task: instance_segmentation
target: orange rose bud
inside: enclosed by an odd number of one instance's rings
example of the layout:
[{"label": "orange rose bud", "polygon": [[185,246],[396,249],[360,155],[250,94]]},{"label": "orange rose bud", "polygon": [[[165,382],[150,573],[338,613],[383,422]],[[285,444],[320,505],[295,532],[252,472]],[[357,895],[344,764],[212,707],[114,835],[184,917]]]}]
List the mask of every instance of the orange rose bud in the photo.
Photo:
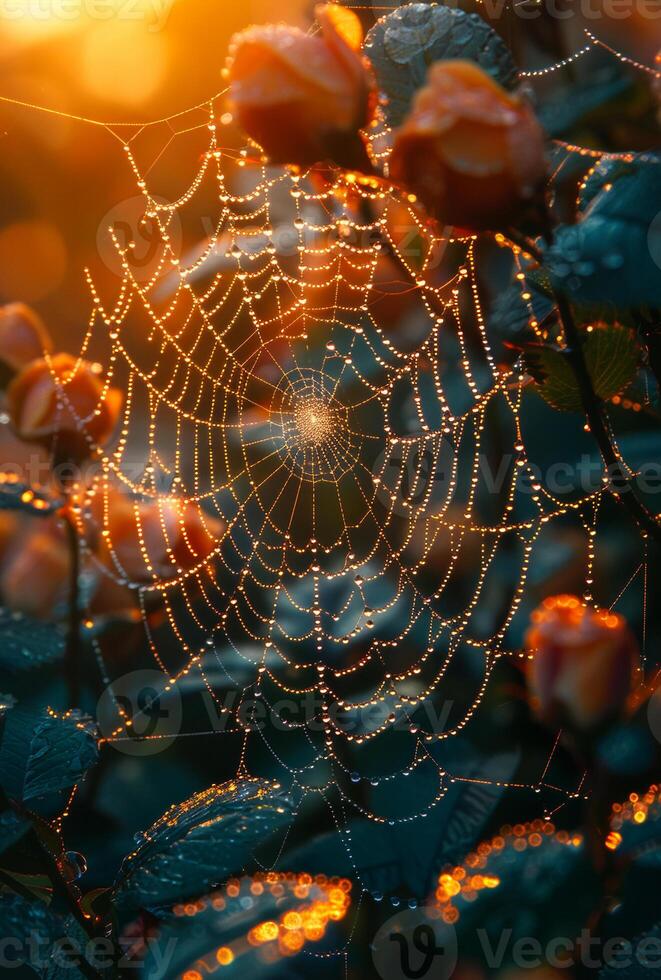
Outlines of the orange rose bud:
[{"label": "orange rose bud", "polygon": [[54,446],[58,457],[80,461],[91,452],[90,441],[101,445],[110,439],[120,413],[123,397],[117,389],[105,387],[99,375],[92,365],[61,352],[51,358],[33,361],[14,378],[7,391],[8,410],[15,430],[22,439]]},{"label": "orange rose bud", "polygon": [[372,76],[360,52],[362,31],[359,19],[353,12],[333,4],[317,6],[315,13],[323,32],[314,36],[294,27],[283,25],[254,26],[234,36],[228,66],[230,105],[237,121],[249,136],[256,141],[275,164],[294,164],[306,168],[326,159],[348,169],[371,169],[365,146],[358,132],[371,121],[376,103],[376,92]]},{"label": "orange rose bud", "polygon": [[[150,581],[156,578],[167,579],[195,568],[207,559],[217,547],[225,527],[222,521],[203,512],[197,503],[170,498],[145,501],[135,501],[117,491],[109,494],[106,543],[108,553],[107,564],[134,582]],[[97,507],[100,512],[102,502],[98,499]]]},{"label": "orange rose bud", "polygon": [[527,680],[535,711],[546,724],[585,733],[596,730],[622,713],[631,689],[634,670],[639,661],[637,643],[623,617],[606,610],[596,610],[583,604],[579,598],[569,595],[559,595],[546,599],[532,615],[530,627],[525,635],[525,647],[531,655],[528,668]]},{"label": "orange rose bud", "polygon": [[427,85],[417,93],[409,116],[395,133],[390,165],[390,178],[415,194],[431,216],[444,223],[477,231],[505,227],[514,221],[540,188],[547,172],[543,132],[531,108],[524,102],[504,90],[472,61],[451,60],[434,64],[429,70]]},{"label": "orange rose bud", "polygon": [[65,601],[70,562],[70,557],[66,542],[54,523],[49,521],[46,525],[31,531],[17,526],[13,548],[4,556],[0,569],[0,594],[4,603],[11,609],[42,620],[52,619],[58,605]]},{"label": "orange rose bud", "polygon": [[52,342],[47,329],[38,315],[26,304],[18,302],[0,307],[0,360],[13,372],[19,371],[33,360],[43,357],[44,353],[52,351]]}]

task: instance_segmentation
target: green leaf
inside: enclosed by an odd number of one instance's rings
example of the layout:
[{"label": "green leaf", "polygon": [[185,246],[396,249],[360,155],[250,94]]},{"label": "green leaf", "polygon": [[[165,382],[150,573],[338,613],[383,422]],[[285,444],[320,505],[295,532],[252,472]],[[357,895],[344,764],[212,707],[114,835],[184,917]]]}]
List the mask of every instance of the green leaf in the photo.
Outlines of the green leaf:
[{"label": "green leaf", "polygon": [[41,874],[23,873],[3,868],[2,874],[6,880],[1,887],[3,891],[18,892],[24,896],[27,890],[37,899],[47,904],[51,901],[52,889],[52,882],[47,874]]},{"label": "green leaf", "polygon": [[256,846],[273,832],[288,825],[293,815],[293,803],[277,784],[263,780],[246,778],[213,786],[168,809],[146,833],[140,835],[137,849],[124,860],[115,887],[116,898],[122,905],[134,908],[158,907],[200,894],[244,869],[251,859]]},{"label": "green leaf", "polygon": [[627,310],[661,306],[661,164],[637,162],[608,189],[608,184],[591,199],[583,218],[577,225],[559,227],[554,243],[546,253],[545,262],[556,288],[581,304],[609,304],[618,309]]},{"label": "green leaf", "polygon": [[553,309],[553,304],[547,296],[529,283],[527,288],[531,294],[531,301],[525,301],[521,298],[522,290],[520,283],[515,283],[500,292],[494,301],[489,321],[490,329],[496,331],[501,337],[512,339],[527,333],[530,336],[535,336],[529,326],[531,310],[538,322],[542,322]]},{"label": "green leaf", "polygon": [[[509,840],[502,849],[494,849],[478,873],[498,881],[497,886],[480,889],[469,898],[460,893],[451,901],[459,913],[457,929],[462,954],[468,958],[477,957],[482,966],[505,971],[510,964],[516,940],[532,936],[544,946],[555,937],[578,935],[599,896],[599,882],[590,864],[585,844],[562,843],[553,836],[541,836],[541,843],[517,851]],[[485,962],[489,950],[495,956],[500,947],[504,961],[497,964]],[[505,935],[510,939],[503,943]]]},{"label": "green leaf", "polygon": [[[450,782],[442,799],[427,816],[392,825],[357,819],[342,834],[333,832],[315,840],[283,858],[281,864],[291,870],[355,877],[357,868],[361,884],[373,892],[396,893],[403,889],[418,899],[425,900],[433,890],[439,873],[447,863],[456,863],[479,839],[517,765],[518,756],[514,754],[490,759],[489,764],[497,774],[493,782],[477,783],[469,781]],[[406,800],[428,801],[438,791],[439,771],[433,766],[426,771],[417,770],[407,777]],[[482,763],[474,760],[461,776],[490,779]]]},{"label": "green leaf", "polygon": [[[147,942],[148,949],[141,977],[145,980],[159,976],[159,954],[164,950],[172,950],[172,958],[168,967],[168,976],[181,977],[199,966],[199,961],[208,956],[209,951],[232,943],[239,936],[244,936],[259,923],[281,920],[286,913],[317,901],[327,901],[326,893],[317,885],[312,884],[305,898],[296,897],[293,884],[284,888],[282,894],[274,895],[267,886],[258,895],[250,892],[251,878],[243,878],[240,883],[240,894],[231,897],[224,890],[222,910],[213,895],[201,899],[193,919],[187,916],[173,917],[163,923],[153,943]],[[238,954],[231,964],[224,965],[220,973],[221,977],[255,978],[263,976],[292,980],[299,975],[292,968],[290,955],[285,958],[286,967],[284,975],[272,961],[265,957],[263,947],[241,943],[236,949]],[[313,975],[318,976],[323,963],[317,959]],[[340,935],[331,933],[331,945],[335,948]],[[320,947],[316,941],[309,951],[318,952]],[[336,969],[330,969],[330,977],[336,977]],[[330,922],[327,928],[339,928]],[[307,974],[303,967],[302,976]]]},{"label": "green leaf", "polygon": [[512,89],[516,82],[517,72],[508,48],[496,33],[478,15],[438,4],[412,3],[400,8],[383,18],[369,31],[365,40],[364,50],[373,65],[379,89],[389,98],[385,108],[386,120],[390,126],[400,126],[409,110],[415,93],[425,82],[428,68],[434,61],[458,58],[472,60],[504,86]]},{"label": "green leaf", "polygon": [[583,216],[597,196],[603,191],[606,184],[612,185],[621,178],[634,174],[636,170],[636,166],[619,158],[607,158],[598,161],[585,178],[579,187],[578,204],[579,215]]},{"label": "green leaf", "polygon": [[58,661],[62,657],[65,644],[65,638],[58,628],[51,624],[44,623],[26,616],[21,613],[0,607],[0,670],[16,673]]},{"label": "green leaf", "polygon": [[5,937],[11,936],[21,943],[26,943],[32,933],[37,933],[43,941],[52,942],[65,935],[65,920],[54,913],[42,902],[36,899],[32,901],[16,894],[2,893],[0,897],[0,934]]},{"label": "green leaf", "polygon": [[[628,386],[636,375],[638,364],[638,348],[632,331],[618,324],[600,325],[585,335],[583,350],[595,391],[600,398],[607,400],[620,393]],[[559,348],[537,344],[527,344],[522,348],[527,369],[535,381],[538,393],[553,407],[562,411],[582,411],[583,407],[578,387],[566,353]]]},{"label": "green leaf", "polygon": [[[88,938],[72,916],[60,916],[38,899],[31,901],[21,896],[9,893],[0,895],[0,934],[4,937],[11,937],[18,945],[8,950],[15,966],[26,965],[43,980],[82,980],[84,974],[71,962],[77,955],[85,952]],[[24,972],[18,969],[17,976],[25,976]],[[98,976],[106,976],[105,971],[100,971]],[[64,954],[71,948],[71,957]],[[15,971],[10,969],[9,974]]]},{"label": "green leaf", "polygon": [[50,516],[62,507],[62,500],[49,494],[43,490],[32,487],[25,483],[8,479],[6,475],[0,482],[0,510],[16,510],[43,517]]},{"label": "green leaf", "polygon": [[76,712],[60,717],[15,709],[7,714],[0,751],[0,785],[11,798],[32,805],[34,801],[55,795],[74,786],[98,760],[97,736],[89,718]]},{"label": "green leaf", "polygon": [[638,823],[630,819],[623,822],[619,830],[622,840],[617,849],[617,854],[621,857],[625,857],[631,863],[641,868],[650,867],[657,869],[661,866],[661,807],[660,803],[654,803],[648,809],[644,822]]}]

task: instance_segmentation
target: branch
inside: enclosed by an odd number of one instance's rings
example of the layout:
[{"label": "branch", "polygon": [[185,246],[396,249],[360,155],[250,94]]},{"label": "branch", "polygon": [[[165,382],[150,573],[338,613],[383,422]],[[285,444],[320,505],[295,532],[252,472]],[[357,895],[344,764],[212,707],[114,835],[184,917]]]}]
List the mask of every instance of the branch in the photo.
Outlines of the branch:
[{"label": "branch", "polygon": [[[611,475],[612,490],[643,533],[661,543],[661,525],[638,498],[633,482],[620,458],[606,422],[603,402],[595,392],[583,350],[581,337],[568,299],[562,292],[552,287],[553,298],[556,304],[566,343],[565,354],[576,381],[589,428],[597,443],[604,465]],[[544,257],[537,247],[515,231],[509,232],[510,239],[521,246],[537,261],[541,263]],[[548,245],[553,244],[553,224],[548,208],[545,212],[545,225],[544,237]]]},{"label": "branch", "polygon": [[598,445],[604,464],[612,475],[612,486],[614,491],[640,528],[661,543],[661,526],[636,495],[635,489],[631,479],[626,473],[623,461],[619,458],[615,445],[605,421],[602,401],[595,393],[583,351],[581,338],[574,319],[570,305],[563,294],[554,290],[554,298],[556,302],[566,341],[566,356],[575,376],[589,427]]}]

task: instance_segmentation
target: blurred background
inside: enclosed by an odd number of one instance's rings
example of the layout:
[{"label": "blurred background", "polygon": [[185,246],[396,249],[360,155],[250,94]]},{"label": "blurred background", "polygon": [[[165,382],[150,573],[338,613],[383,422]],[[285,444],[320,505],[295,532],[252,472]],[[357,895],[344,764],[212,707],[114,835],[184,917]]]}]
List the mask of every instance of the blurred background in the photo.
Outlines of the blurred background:
[{"label": "blurred background", "polygon": [[[46,318],[57,340],[73,349],[89,310],[87,291],[82,285],[82,269],[95,261],[97,230],[110,208],[136,192],[116,139],[104,128],[76,121],[69,115],[113,122],[144,122],[167,117],[207,99],[222,88],[221,72],[231,34],[250,23],[279,19],[309,24],[313,6],[308,0],[138,0],[4,0],[0,5],[0,96],[54,110],[54,115],[0,102],[2,206],[0,218],[0,302],[23,300],[34,304]],[[624,11],[596,0],[581,6],[594,14],[587,19],[573,2],[557,9],[573,15],[564,20],[545,18],[531,20],[505,13],[492,24],[511,42],[522,66],[534,69],[581,47],[583,23],[625,54],[651,65],[660,41],[654,4],[633,4]],[[156,127],[145,158],[155,159],[167,145],[167,179],[171,187],[184,186],[194,170],[196,150],[179,137],[172,146],[173,129],[166,124]],[[354,3],[368,26],[377,15],[397,5],[393,2],[373,5]],[[589,79],[596,72],[594,56],[575,64],[573,71]],[[113,131],[127,137],[139,130],[121,126]],[[540,79],[534,87],[543,93],[549,79]],[[558,74],[549,77],[557,88]]]},{"label": "blurred background", "polygon": [[[8,0],[0,6],[0,96],[54,110],[51,114],[6,103],[0,103],[2,205],[0,223],[0,301],[22,300],[34,304],[48,322],[57,342],[74,349],[90,307],[82,276],[83,268],[96,260],[98,226],[111,207],[138,192],[117,140],[104,128],[77,121],[70,115],[105,121],[142,122],[169,116],[209,98],[223,87],[221,72],[231,34],[252,22],[273,19],[273,5],[266,0],[173,2],[168,0]],[[170,149],[166,162],[170,187],[185,186],[193,174],[198,148],[178,154]],[[304,22],[305,0],[281,0],[276,15],[293,22]],[[156,157],[174,134],[166,124],[157,128],[147,152]],[[140,127],[118,127],[124,137],[134,136]]]}]

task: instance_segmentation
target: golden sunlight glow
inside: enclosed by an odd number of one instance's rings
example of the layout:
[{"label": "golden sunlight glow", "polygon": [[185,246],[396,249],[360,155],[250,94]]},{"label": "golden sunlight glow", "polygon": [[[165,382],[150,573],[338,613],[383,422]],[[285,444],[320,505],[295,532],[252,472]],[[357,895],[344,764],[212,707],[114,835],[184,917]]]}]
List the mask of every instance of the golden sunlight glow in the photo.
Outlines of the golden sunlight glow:
[{"label": "golden sunlight glow", "polygon": [[[59,285],[64,275],[67,261],[67,249],[61,234],[53,224],[39,220],[31,220],[7,225],[0,230],[0,290],[6,295],[15,295],[28,302],[37,302],[52,293]],[[39,276],[34,275],[35,267],[41,271]]]},{"label": "golden sunlight glow", "polygon": [[117,20],[94,24],[85,39],[81,55],[83,84],[90,94],[129,106],[140,104],[156,93],[166,77],[168,66],[169,43],[163,32],[145,30],[144,23],[136,20],[133,24]]}]

